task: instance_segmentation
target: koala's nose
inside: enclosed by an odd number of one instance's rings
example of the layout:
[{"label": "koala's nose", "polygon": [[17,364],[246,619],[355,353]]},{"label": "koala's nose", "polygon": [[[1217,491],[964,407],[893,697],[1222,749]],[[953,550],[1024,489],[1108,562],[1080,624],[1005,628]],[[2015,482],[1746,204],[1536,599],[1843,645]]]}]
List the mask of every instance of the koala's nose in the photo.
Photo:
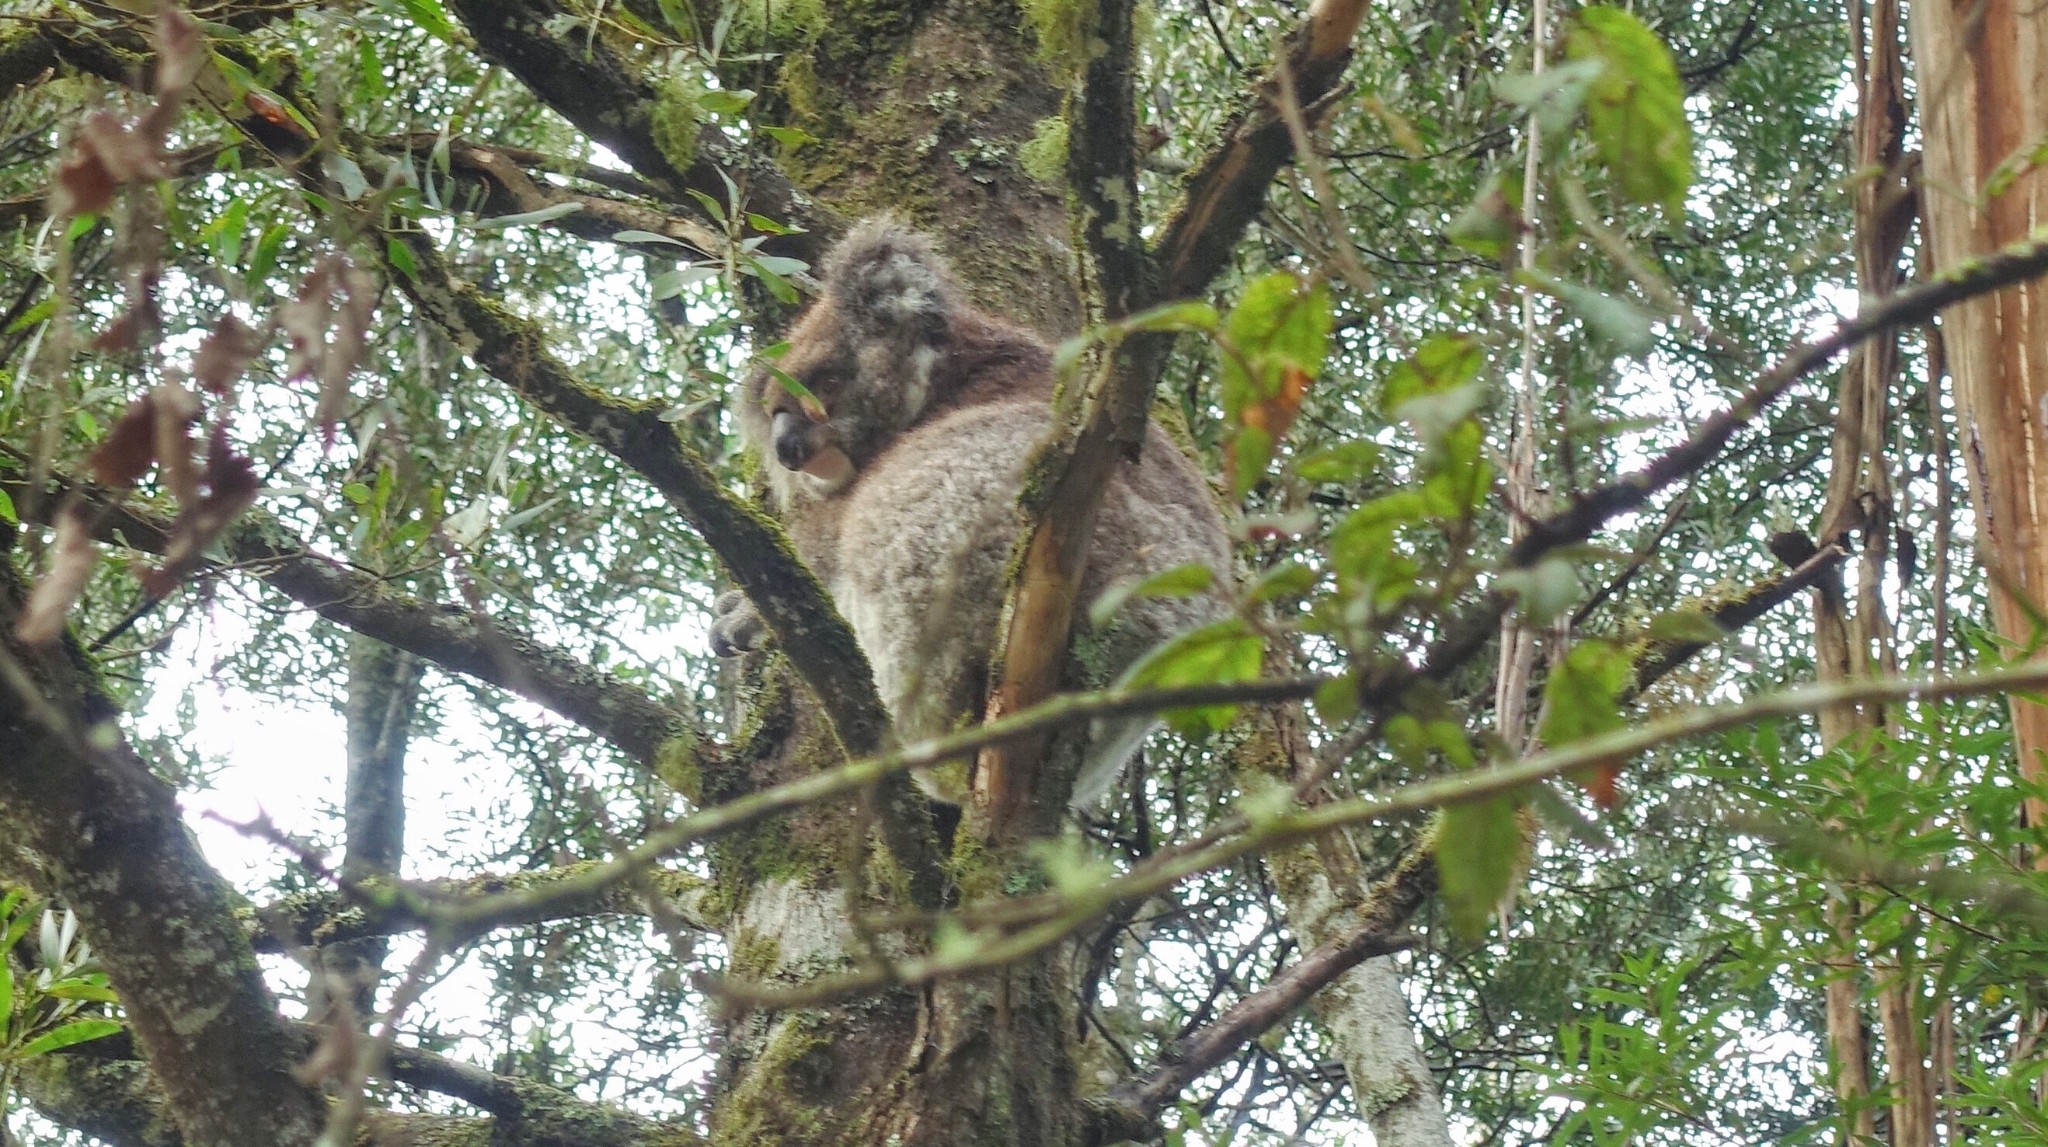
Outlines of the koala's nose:
[{"label": "koala's nose", "polygon": [[772,422],[772,439],[777,459],[783,467],[792,471],[801,470],[808,464],[812,454],[808,422],[800,415],[787,411],[779,411],[774,414]]}]

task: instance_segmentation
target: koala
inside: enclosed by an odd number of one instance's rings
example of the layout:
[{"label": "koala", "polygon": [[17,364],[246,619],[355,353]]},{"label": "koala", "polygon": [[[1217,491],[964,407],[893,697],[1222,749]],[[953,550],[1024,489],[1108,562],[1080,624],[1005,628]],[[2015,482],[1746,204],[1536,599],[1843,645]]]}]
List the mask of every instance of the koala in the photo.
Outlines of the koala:
[{"label": "koala", "polygon": [[[823,294],[794,324],[780,362],[749,377],[735,416],[743,439],[763,456],[768,485],[800,555],[821,578],[870,661],[881,697],[906,742],[945,734],[981,712],[1017,526],[1013,511],[1027,460],[1053,429],[1054,370],[1051,349],[1039,336],[969,305],[930,239],[887,216],[861,222],[832,250],[822,265]],[[1229,540],[1204,478],[1156,425],[1136,461],[1120,461],[1106,489],[1081,581],[1070,685],[1101,686],[1167,637],[1228,615]],[[1217,588],[1196,597],[1133,600],[1101,633],[1088,629],[1086,606],[1109,587],[1191,562],[1210,568]],[[726,596],[712,632],[721,654],[753,646],[761,624],[737,595]],[[1098,763],[1091,753],[1081,795],[1091,799],[1107,788],[1123,760]],[[1096,729],[1092,737],[1127,758],[1143,731]],[[807,404],[780,381],[786,373],[817,401]]]}]

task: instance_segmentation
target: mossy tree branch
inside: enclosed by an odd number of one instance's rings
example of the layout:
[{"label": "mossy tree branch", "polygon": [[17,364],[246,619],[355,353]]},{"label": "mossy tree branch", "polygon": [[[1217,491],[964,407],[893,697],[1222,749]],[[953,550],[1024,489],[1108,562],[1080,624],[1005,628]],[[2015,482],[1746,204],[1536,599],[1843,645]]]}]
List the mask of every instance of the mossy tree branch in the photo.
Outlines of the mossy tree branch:
[{"label": "mossy tree branch", "polygon": [[[222,541],[229,561],[330,621],[413,654],[445,670],[505,688],[579,724],[651,768],[666,754],[688,757],[700,765],[717,751],[682,713],[647,696],[644,690],[592,666],[583,658],[464,611],[420,602],[393,591],[381,578],[308,549],[266,514],[249,510]],[[18,505],[52,511],[59,505],[77,504],[87,512],[96,538],[144,552],[163,553],[171,536],[172,522],[86,483],[56,475],[38,498],[19,480],[0,481],[0,489]]]},{"label": "mossy tree branch", "polygon": [[694,189],[724,203],[728,176],[746,192],[747,209],[804,231],[769,238],[764,249],[815,263],[824,243],[841,229],[838,220],[802,195],[771,161],[739,150],[716,125],[701,125],[688,156],[673,156],[658,142],[655,127],[657,90],[602,39],[579,35],[564,39],[547,31],[551,20],[569,13],[553,0],[451,0],[448,6],[474,36],[484,56],[506,68],[544,102],[596,142],[606,146],[667,195],[674,206],[697,211],[686,191]]},{"label": "mossy tree branch", "polygon": [[309,1144],[321,1126],[322,1105],[314,1091],[293,1079],[291,1048],[280,1017],[233,908],[231,889],[206,862],[184,824],[173,795],[120,736],[115,706],[97,687],[92,666],[74,644],[26,647],[13,635],[28,593],[10,558],[0,558],[0,832],[34,852],[51,891],[76,912],[123,1003],[127,1021],[149,1058],[175,1121],[193,1147],[226,1147],[251,1142]]}]

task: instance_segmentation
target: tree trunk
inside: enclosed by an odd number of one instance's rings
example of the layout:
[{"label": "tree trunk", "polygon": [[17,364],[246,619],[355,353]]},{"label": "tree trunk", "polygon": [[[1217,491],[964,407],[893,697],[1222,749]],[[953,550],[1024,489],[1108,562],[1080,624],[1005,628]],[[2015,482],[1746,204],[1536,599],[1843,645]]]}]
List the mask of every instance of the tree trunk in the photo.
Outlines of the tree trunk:
[{"label": "tree trunk", "polygon": [[[1931,266],[1938,272],[2027,237],[2048,213],[2048,170],[2022,154],[2048,134],[2048,9],[2022,0],[1933,0],[1912,4],[1912,31],[1924,150],[1925,236]],[[2038,643],[2048,599],[2048,458],[2043,457],[2044,397],[2048,397],[2048,285],[2036,280],[1960,304],[1941,319],[1977,528],[1977,549],[1993,582],[1993,612],[2000,634],[2024,649]],[[2011,701],[2020,773],[2038,785],[2048,773],[2048,707],[2015,694]],[[2026,802],[2029,825],[2048,824],[2048,804],[2035,796]]]}]

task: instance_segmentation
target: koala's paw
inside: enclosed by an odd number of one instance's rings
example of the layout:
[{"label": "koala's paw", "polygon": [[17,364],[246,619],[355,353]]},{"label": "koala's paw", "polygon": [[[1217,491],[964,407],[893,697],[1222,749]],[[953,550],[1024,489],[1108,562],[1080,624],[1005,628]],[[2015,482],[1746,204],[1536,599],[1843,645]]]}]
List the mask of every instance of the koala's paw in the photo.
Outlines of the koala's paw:
[{"label": "koala's paw", "polygon": [[713,652],[720,657],[730,657],[759,648],[766,634],[765,625],[758,613],[742,592],[735,590],[722,594],[715,602],[711,633]]}]

